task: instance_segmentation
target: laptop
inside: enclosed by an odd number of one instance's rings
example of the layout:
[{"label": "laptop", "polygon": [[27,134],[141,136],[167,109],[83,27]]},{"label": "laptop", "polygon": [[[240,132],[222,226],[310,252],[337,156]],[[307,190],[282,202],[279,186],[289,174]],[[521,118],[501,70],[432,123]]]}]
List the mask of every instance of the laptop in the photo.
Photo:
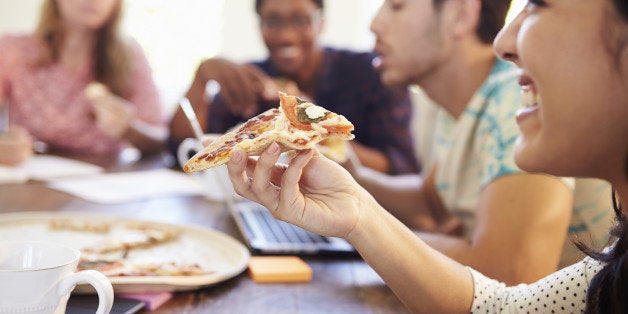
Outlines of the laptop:
[{"label": "laptop", "polygon": [[291,255],[314,256],[358,256],[357,252],[346,240],[338,238],[321,236],[291,224],[275,219],[265,207],[249,200],[240,200],[235,202],[230,202],[231,212],[235,221],[243,236],[247,245],[253,253],[264,255]]}]

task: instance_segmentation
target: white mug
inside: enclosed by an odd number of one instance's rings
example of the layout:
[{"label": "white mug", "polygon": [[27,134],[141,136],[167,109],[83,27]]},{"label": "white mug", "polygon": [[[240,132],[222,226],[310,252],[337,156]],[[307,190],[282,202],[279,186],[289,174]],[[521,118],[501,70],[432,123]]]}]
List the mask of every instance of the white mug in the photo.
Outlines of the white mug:
[{"label": "white mug", "polygon": [[[225,164],[220,166],[191,174],[200,179],[206,187],[205,190],[205,195],[208,199],[218,201],[231,201],[241,198],[234,190],[229,178]],[[180,165],[183,166],[189,159],[191,155],[199,151],[203,148],[201,143],[195,138],[186,138],[179,146],[177,150],[177,158]],[[217,134],[205,135],[208,140],[220,136]]]},{"label": "white mug", "polygon": [[65,308],[71,292],[78,283],[86,282],[93,286],[97,292],[99,297],[98,314],[105,314],[110,312],[113,304],[114,297],[112,285],[105,275],[95,270],[87,270],[76,272],[80,254],[79,250],[57,243],[26,241],[1,241],[0,246],[0,313],[15,313],[60,314],[65,313]]}]

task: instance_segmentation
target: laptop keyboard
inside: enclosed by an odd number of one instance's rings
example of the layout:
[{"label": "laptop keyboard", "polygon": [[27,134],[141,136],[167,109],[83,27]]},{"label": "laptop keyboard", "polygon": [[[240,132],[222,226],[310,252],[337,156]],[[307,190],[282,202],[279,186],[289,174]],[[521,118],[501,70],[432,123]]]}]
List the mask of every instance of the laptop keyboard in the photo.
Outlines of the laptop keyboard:
[{"label": "laptop keyboard", "polygon": [[313,233],[301,228],[285,222],[275,219],[267,210],[256,210],[253,212],[256,219],[258,220],[260,228],[264,235],[267,241],[274,243],[329,243],[329,239]]}]

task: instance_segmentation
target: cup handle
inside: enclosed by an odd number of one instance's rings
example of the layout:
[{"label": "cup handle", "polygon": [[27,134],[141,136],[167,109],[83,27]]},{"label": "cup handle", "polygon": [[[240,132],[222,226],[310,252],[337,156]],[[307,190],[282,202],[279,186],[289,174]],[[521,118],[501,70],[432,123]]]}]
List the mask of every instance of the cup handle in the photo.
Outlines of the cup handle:
[{"label": "cup handle", "polygon": [[108,278],[100,272],[93,270],[83,270],[70,275],[61,280],[58,286],[57,291],[58,295],[61,296],[66,295],[71,292],[78,283],[86,282],[93,286],[97,292],[99,298],[99,302],[96,314],[108,314],[112,309],[114,298],[113,288]]},{"label": "cup handle", "polygon": [[197,152],[203,149],[202,145],[197,139],[193,138],[187,138],[183,141],[182,141],[177,149],[177,159],[181,167],[188,161],[189,157],[190,152]]}]

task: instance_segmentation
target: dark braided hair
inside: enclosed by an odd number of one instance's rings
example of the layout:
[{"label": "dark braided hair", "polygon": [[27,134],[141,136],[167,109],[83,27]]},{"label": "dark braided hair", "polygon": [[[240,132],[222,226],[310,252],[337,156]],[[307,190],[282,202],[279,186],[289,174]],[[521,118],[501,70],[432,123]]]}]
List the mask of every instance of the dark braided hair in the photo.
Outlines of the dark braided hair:
[{"label": "dark braided hair", "polygon": [[[610,235],[616,239],[614,246],[608,251],[602,252],[597,252],[587,248],[582,243],[577,243],[578,247],[591,257],[606,264],[600,272],[594,276],[590,284],[587,295],[586,313],[628,313],[628,223],[622,209],[622,205],[617,197],[616,190],[612,192],[613,206],[616,216],[617,224],[611,231]],[[624,21],[628,21],[628,1],[624,0],[612,0],[620,18]],[[624,174],[628,179],[628,160],[626,160]]]}]

